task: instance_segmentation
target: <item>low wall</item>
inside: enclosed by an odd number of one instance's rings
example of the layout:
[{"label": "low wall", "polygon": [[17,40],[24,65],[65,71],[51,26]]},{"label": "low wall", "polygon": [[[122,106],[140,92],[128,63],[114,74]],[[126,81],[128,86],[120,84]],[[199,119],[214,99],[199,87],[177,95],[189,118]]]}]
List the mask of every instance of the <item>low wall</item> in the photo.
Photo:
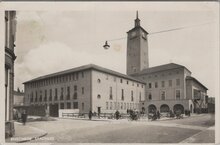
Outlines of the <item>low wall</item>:
[{"label": "low wall", "polygon": [[79,113],[79,109],[59,109],[59,117],[62,117],[62,113]]}]

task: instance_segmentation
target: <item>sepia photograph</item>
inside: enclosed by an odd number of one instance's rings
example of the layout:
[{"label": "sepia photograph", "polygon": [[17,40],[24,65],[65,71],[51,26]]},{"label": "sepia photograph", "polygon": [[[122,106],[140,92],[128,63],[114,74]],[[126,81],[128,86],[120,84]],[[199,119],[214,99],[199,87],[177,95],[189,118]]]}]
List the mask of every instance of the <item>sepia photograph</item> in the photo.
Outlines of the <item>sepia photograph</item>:
[{"label": "sepia photograph", "polygon": [[208,143],[215,144],[216,126],[216,100],[219,94],[219,2],[77,2],[69,3],[68,7],[60,5],[59,9],[53,5],[48,4],[48,11],[36,3],[35,8],[4,9],[4,15],[4,45],[4,64],[5,68],[4,79],[4,111],[4,122],[5,130],[4,137],[6,143],[133,143]]}]

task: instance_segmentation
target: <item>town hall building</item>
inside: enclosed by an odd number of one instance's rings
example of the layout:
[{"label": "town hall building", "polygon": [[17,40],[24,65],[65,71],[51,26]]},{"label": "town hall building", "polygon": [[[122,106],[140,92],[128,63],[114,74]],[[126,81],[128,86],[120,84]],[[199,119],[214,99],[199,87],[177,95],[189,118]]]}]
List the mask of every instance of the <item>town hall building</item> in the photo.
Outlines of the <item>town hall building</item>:
[{"label": "town hall building", "polygon": [[141,111],[145,113],[148,113],[154,110],[166,113],[170,111],[181,110],[182,114],[186,110],[193,112],[201,111],[207,108],[207,88],[195,78],[191,76],[191,72],[184,66],[178,64],[172,63],[153,67],[149,67],[148,42],[148,33],[140,24],[140,20],[137,13],[133,28],[127,32],[127,75],[92,64],[79,67],[39,77],[31,80],[24,83],[25,89],[25,105],[38,106],[43,105],[48,107],[51,116],[59,116],[62,110],[73,110],[79,113],[87,113],[90,111],[100,113],[114,113],[117,109],[122,113],[126,113],[128,109]]}]

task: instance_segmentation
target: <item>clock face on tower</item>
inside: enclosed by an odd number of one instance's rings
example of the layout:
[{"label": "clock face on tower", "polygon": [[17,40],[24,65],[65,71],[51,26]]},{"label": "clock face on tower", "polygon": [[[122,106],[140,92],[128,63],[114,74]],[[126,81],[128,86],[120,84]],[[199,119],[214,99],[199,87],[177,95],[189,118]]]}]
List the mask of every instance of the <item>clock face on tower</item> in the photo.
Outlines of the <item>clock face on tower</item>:
[{"label": "clock face on tower", "polygon": [[136,36],[136,32],[132,32],[131,35],[133,37],[135,37]]}]

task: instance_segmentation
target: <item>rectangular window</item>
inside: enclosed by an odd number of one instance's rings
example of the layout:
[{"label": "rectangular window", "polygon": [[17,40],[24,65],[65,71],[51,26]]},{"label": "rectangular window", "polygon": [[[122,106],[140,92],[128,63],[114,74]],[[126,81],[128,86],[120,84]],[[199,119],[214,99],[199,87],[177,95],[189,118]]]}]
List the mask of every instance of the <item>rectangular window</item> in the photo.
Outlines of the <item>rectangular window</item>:
[{"label": "rectangular window", "polygon": [[110,87],[110,95],[109,99],[112,100],[113,98],[112,91],[112,87]]},{"label": "rectangular window", "polygon": [[108,102],[106,102],[106,110],[108,110]]},{"label": "rectangular window", "polygon": [[158,82],[155,82],[155,88],[158,88]]},{"label": "rectangular window", "polygon": [[73,99],[76,100],[77,98],[77,92],[75,92],[73,96]]},{"label": "rectangular window", "polygon": [[55,88],[55,99],[56,101],[58,97],[57,96],[57,88]]},{"label": "rectangular window", "polygon": [[40,97],[39,101],[42,102],[42,95],[40,93]]},{"label": "rectangular window", "polygon": [[60,109],[64,109],[64,103],[60,103]]},{"label": "rectangular window", "polygon": [[152,94],[150,92],[148,95],[148,99],[151,100],[152,100]]},{"label": "rectangular window", "polygon": [[169,87],[172,87],[172,80],[169,80]]},{"label": "rectangular window", "polygon": [[120,79],[120,83],[123,83],[123,79]]},{"label": "rectangular window", "polygon": [[84,110],[84,103],[82,103],[82,110]]},{"label": "rectangular window", "polygon": [[165,91],[162,91],[161,94],[161,100],[165,100]]},{"label": "rectangular window", "polygon": [[60,100],[63,100],[63,88],[62,86],[61,91]]},{"label": "rectangular window", "polygon": [[71,103],[69,102],[67,102],[67,109],[71,109]]},{"label": "rectangular window", "polygon": [[81,72],[82,78],[84,78],[84,72]]},{"label": "rectangular window", "polygon": [[68,77],[69,75],[69,81],[71,81],[71,75],[69,73]]},{"label": "rectangular window", "polygon": [[176,79],[176,86],[179,86],[180,84],[180,79]]},{"label": "rectangular window", "polygon": [[139,94],[139,101],[141,101],[141,91]]},{"label": "rectangular window", "polygon": [[44,101],[47,101],[47,90],[45,90],[45,96]]},{"label": "rectangular window", "polygon": [[74,73],[70,76],[72,76],[72,80],[75,81],[75,74]]},{"label": "rectangular window", "polygon": [[82,94],[84,94],[84,87],[82,87]]},{"label": "rectangular window", "polygon": [[50,98],[52,95],[52,89],[50,89]]},{"label": "rectangular window", "polygon": [[122,94],[121,99],[122,100],[124,100],[124,89],[121,90],[121,96]]},{"label": "rectangular window", "polygon": [[74,91],[77,91],[77,86],[75,84],[74,89]]},{"label": "rectangular window", "polygon": [[52,101],[52,89],[50,89],[50,92],[49,101]]},{"label": "rectangular window", "polygon": [[78,80],[78,71],[76,74],[76,80]]},{"label": "rectangular window", "polygon": [[120,108],[122,111],[123,107],[123,103],[121,101],[121,106]]},{"label": "rectangular window", "polygon": [[68,85],[67,90],[67,100],[70,100],[70,87]]},{"label": "rectangular window", "polygon": [[165,82],[163,80],[161,83],[161,87],[165,87]]},{"label": "rectangular window", "polygon": [[73,102],[73,109],[78,109],[78,102]]},{"label": "rectangular window", "polygon": [[33,102],[33,97],[31,96],[30,102]]},{"label": "rectangular window", "polygon": [[180,98],[180,90],[176,90],[176,99],[179,100]]},{"label": "rectangular window", "polygon": [[131,91],[131,101],[135,100],[134,99],[133,95],[133,91]]},{"label": "rectangular window", "polygon": [[126,110],[126,103],[124,103],[124,110]]},{"label": "rectangular window", "polygon": [[151,83],[148,84],[149,86],[150,89],[152,87],[151,84]]}]

